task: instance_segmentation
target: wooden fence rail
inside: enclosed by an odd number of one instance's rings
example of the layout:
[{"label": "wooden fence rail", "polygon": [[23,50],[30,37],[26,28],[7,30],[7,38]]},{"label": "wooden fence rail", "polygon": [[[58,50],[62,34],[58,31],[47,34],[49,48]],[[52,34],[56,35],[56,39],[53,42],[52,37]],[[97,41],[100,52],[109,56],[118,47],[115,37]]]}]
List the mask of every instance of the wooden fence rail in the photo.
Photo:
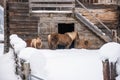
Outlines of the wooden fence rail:
[{"label": "wooden fence rail", "polygon": [[44,13],[42,12],[47,13],[56,13],[60,12],[69,13],[67,12],[72,13],[72,10],[75,6],[75,0],[29,0],[29,9],[30,13],[35,13],[36,10],[38,12],[39,10],[39,13]]}]

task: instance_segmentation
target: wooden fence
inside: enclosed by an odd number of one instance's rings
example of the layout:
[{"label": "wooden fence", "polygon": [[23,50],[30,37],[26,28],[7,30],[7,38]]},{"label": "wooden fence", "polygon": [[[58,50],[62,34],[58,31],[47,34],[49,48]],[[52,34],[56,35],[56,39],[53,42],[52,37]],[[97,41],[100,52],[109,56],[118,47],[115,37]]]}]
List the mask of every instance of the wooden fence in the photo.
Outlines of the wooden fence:
[{"label": "wooden fence", "polygon": [[115,63],[111,62],[110,63],[108,59],[104,61],[103,64],[103,74],[104,80],[115,80],[116,75],[117,77],[116,68],[116,61]]},{"label": "wooden fence", "polygon": [[55,13],[58,12],[56,13],[60,12],[59,13],[65,12],[63,13],[72,13],[72,11],[71,11],[75,6],[75,0],[29,0],[29,7],[30,13],[34,13],[36,10],[38,12],[39,10],[39,13]]}]

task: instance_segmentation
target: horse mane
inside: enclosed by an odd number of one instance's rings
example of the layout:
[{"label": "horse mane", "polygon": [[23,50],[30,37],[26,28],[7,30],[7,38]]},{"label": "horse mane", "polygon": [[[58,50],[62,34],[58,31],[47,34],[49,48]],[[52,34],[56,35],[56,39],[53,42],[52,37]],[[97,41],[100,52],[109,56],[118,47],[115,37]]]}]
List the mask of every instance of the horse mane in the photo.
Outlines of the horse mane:
[{"label": "horse mane", "polygon": [[72,40],[78,39],[77,40],[79,39],[79,35],[78,32],[72,31],[74,32],[67,32],[64,34],[68,35]]},{"label": "horse mane", "polygon": [[51,34],[51,37],[52,35],[51,40],[55,42],[56,44],[58,40],[58,36],[59,37],[57,33],[55,33]]}]

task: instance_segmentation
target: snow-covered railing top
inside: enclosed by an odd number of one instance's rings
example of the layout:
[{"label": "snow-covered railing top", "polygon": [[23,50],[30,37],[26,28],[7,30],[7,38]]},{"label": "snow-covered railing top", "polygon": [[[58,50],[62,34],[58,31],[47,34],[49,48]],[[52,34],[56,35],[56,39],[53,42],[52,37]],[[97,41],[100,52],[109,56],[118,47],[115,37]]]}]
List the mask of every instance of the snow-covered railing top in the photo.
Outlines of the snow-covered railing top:
[{"label": "snow-covered railing top", "polygon": [[30,13],[72,13],[72,10],[75,6],[75,0],[29,0],[29,9]]}]

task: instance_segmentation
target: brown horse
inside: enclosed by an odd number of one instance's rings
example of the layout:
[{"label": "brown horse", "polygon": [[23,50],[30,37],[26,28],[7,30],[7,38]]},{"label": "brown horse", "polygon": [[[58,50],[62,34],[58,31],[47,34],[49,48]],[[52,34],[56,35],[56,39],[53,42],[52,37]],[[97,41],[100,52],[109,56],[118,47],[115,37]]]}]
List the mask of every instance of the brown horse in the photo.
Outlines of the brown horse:
[{"label": "brown horse", "polygon": [[42,48],[42,41],[40,37],[35,37],[37,38],[26,40],[27,44],[27,47],[33,47],[38,49]]},{"label": "brown horse", "polygon": [[71,45],[74,40],[78,38],[79,38],[78,33],[76,32],[68,32],[64,34],[53,33],[49,35],[48,36],[48,45],[50,49],[56,49],[58,45],[60,45],[64,46],[66,46],[64,47],[68,49]]}]

